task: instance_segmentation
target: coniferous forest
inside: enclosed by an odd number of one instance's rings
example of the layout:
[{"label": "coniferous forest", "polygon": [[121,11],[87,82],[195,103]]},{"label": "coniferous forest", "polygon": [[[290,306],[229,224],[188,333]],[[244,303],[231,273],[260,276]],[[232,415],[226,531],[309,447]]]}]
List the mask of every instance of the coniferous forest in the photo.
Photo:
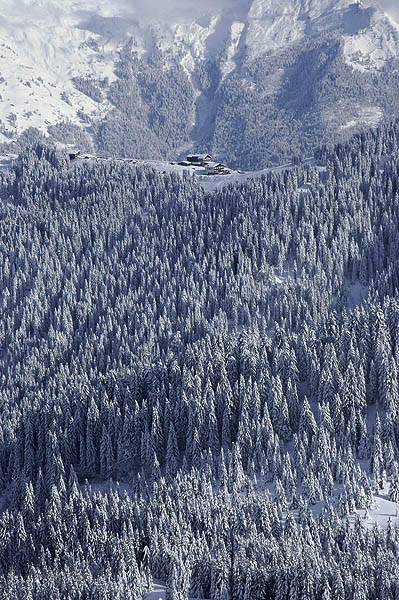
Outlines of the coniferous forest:
[{"label": "coniferous forest", "polygon": [[25,150],[12,169],[0,173],[0,600],[142,600],[152,588],[154,578],[165,582],[167,600],[194,598],[217,600],[397,600],[399,596],[399,520],[394,517],[383,527],[368,522],[367,515],[380,491],[388,487],[391,502],[399,502],[399,262],[399,122],[358,135],[345,144],[319,149],[314,165],[304,165],[206,193],[191,175],[165,174],[124,162],[71,163],[67,157],[41,144]]}]

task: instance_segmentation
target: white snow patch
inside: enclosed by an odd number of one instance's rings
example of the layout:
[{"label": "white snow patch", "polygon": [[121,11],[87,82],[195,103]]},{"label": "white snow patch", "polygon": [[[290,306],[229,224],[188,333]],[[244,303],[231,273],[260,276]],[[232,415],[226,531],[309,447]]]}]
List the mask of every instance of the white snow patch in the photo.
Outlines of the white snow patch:
[{"label": "white snow patch", "polygon": [[3,155],[0,155],[0,170],[5,170],[10,168],[14,165],[18,158],[18,154],[11,154],[7,153]]},{"label": "white snow patch", "polygon": [[166,588],[165,584],[158,580],[154,580],[154,582],[153,591],[146,594],[145,599],[146,600],[165,600],[166,596]]},{"label": "white snow patch", "polygon": [[298,21],[293,14],[285,13],[276,15],[270,14],[270,16],[260,19],[250,19],[246,38],[248,49],[249,58],[255,58],[263,54],[269,50],[276,50],[284,47],[302,38],[305,31],[305,25],[304,21]]},{"label": "white snow patch", "polygon": [[[352,0],[260,0],[211,3],[189,6],[177,1],[156,4],[156,0],[133,3],[129,0],[86,0],[82,3],[78,0],[2,0],[2,12],[0,18],[0,121],[12,136],[33,125],[46,134],[48,125],[67,119],[84,127],[78,115],[79,110],[94,119],[99,118],[111,108],[106,99],[98,103],[76,89],[71,80],[75,76],[92,77],[95,81],[107,77],[111,81],[115,78],[114,66],[118,50],[130,37],[139,56],[149,50],[155,41],[169,57],[178,57],[187,73],[192,74],[199,61],[220,58],[223,78],[233,70],[238,49],[242,46],[246,58],[251,59],[301,40],[306,35],[319,35],[321,31],[339,29],[344,35],[346,61],[354,67],[362,70],[378,68],[391,59],[399,56],[399,25],[384,12],[356,8]],[[383,0],[369,0],[374,7]],[[149,10],[157,5],[159,10]],[[362,31],[362,22],[367,25]]]},{"label": "white snow patch", "polygon": [[280,277],[276,275],[274,277],[274,282],[279,285],[283,284],[285,280]]},{"label": "white snow patch", "polygon": [[[80,156],[70,164],[78,164],[82,162],[89,163],[100,161],[120,161],[129,164],[150,167],[158,171],[162,174],[178,173],[180,174],[187,173],[195,177],[206,192],[212,192],[229,184],[242,183],[251,179],[257,179],[269,173],[279,173],[287,169],[293,168],[293,163],[287,163],[279,166],[266,168],[256,171],[239,171],[231,170],[230,174],[220,175],[207,175],[203,167],[194,165],[184,166],[174,162],[166,162],[155,160],[149,160],[134,158],[120,158],[101,156],[86,153]],[[314,157],[310,157],[303,160],[303,164],[315,164]],[[309,184],[304,184],[303,189],[298,191],[305,191],[309,190]],[[323,166],[319,168],[323,171]]]},{"label": "white snow patch", "polygon": [[254,0],[248,14],[248,31],[246,39],[249,57],[254,58],[270,50],[276,50],[298,41],[306,35],[313,36],[328,31],[338,31],[343,34],[345,46],[346,61],[357,69],[377,69],[392,58],[399,57],[399,25],[392,17],[393,0],[390,7],[384,0],[370,0],[363,6],[358,6],[354,0],[319,0],[315,1],[293,0]]},{"label": "white snow patch", "polygon": [[197,65],[198,61],[205,60],[207,53],[207,42],[209,37],[214,35],[219,18],[217,15],[210,19],[206,26],[194,21],[187,21],[175,24],[171,29],[163,27],[160,43],[160,47],[163,52],[175,55],[180,55],[180,61],[187,73],[192,74]]},{"label": "white snow patch", "polygon": [[[111,80],[115,78],[113,67],[115,56],[115,46],[83,27],[81,8],[77,2],[63,3],[59,0],[36,2],[31,0],[19,1],[3,0],[2,15],[0,22],[0,118],[11,133],[17,134],[27,128],[33,126],[46,133],[48,125],[67,119],[82,125],[76,113],[80,110],[94,118],[100,111],[99,104],[75,89],[71,79],[75,76],[88,76],[97,79],[108,76]],[[91,26],[89,20],[87,27]]]},{"label": "white snow patch", "polygon": [[[166,584],[159,580],[155,579],[154,578],[153,590],[145,595],[145,600],[165,600],[166,596]],[[194,599],[197,600],[206,600],[204,599]],[[189,600],[195,600],[190,598],[189,598]]]},{"label": "white snow patch", "polygon": [[[363,524],[368,527],[372,527],[376,523],[382,528],[386,528],[390,519],[394,525],[399,525],[399,508],[397,504],[388,499],[388,486],[379,494],[373,496],[373,504],[368,513],[368,519],[365,509],[358,509],[357,512],[363,519]],[[355,520],[353,516],[351,520]]]},{"label": "white snow patch", "polygon": [[343,124],[341,128],[343,129],[347,129],[353,127],[355,127],[357,125],[357,121],[353,119],[349,119],[345,124]]},{"label": "white snow patch", "polygon": [[365,106],[361,107],[359,115],[359,120],[364,124],[371,127],[375,126],[379,124],[383,117],[383,112],[379,106]]},{"label": "white snow patch", "polygon": [[379,69],[392,59],[397,59],[399,55],[399,25],[391,18],[387,15],[377,11],[370,26],[357,34],[345,37],[344,42],[344,53],[346,62],[354,68],[363,72],[366,71]]},{"label": "white snow patch", "polygon": [[[349,523],[353,524],[358,515],[361,517],[363,526],[371,529],[376,523],[382,528],[387,528],[389,520],[395,525],[399,525],[399,506],[395,503],[390,501],[388,496],[389,484],[379,494],[373,496],[373,502],[371,508],[367,511],[364,509],[356,509],[355,512],[345,516],[344,519],[348,519]],[[320,501],[313,505],[309,505],[309,508],[315,518],[321,514],[326,505],[325,501]],[[334,489],[333,497],[329,499],[337,510],[339,496],[343,489],[343,485],[336,485]],[[296,517],[298,516],[299,511],[298,509],[289,511]]]},{"label": "white snow patch", "polygon": [[[269,173],[279,173],[294,166],[293,163],[286,163],[279,166],[266,168],[261,170],[244,172],[245,171],[232,171],[231,174],[223,175],[204,176],[199,178],[202,186],[208,192],[212,192],[229,184],[243,183],[250,179],[257,179]],[[313,164],[314,160],[313,158],[305,159],[304,163],[309,164]]]},{"label": "white snow patch", "polygon": [[231,32],[230,43],[227,49],[226,54],[226,59],[221,68],[222,74],[222,80],[230,73],[234,70],[235,66],[234,58],[236,54],[241,38],[243,31],[245,27],[245,23],[239,22],[234,22],[231,27]]},{"label": "white snow patch", "polygon": [[[341,101],[336,104],[324,112],[324,120],[330,127],[333,126],[342,131],[352,128],[360,126],[367,128],[377,126],[383,118],[383,110],[377,105],[363,104]],[[346,115],[346,121],[342,124],[342,115]]]}]

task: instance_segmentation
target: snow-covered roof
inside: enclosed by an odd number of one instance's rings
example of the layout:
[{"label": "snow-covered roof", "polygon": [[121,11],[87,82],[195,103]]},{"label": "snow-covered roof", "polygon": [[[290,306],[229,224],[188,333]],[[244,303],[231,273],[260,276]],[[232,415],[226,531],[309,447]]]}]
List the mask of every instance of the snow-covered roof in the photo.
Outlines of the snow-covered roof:
[{"label": "snow-covered roof", "polygon": [[187,156],[187,160],[207,160],[212,158],[211,155],[207,154],[192,154]]},{"label": "snow-covered roof", "polygon": [[225,165],[221,163],[215,162],[211,162],[207,164],[206,167],[210,169],[214,169],[220,167],[226,168],[226,165]]}]

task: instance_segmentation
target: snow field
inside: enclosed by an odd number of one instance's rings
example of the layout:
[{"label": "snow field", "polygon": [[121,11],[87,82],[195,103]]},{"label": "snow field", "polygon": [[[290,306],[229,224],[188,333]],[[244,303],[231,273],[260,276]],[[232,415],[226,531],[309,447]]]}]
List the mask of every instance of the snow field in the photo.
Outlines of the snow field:
[{"label": "snow field", "polygon": [[[49,125],[68,120],[83,127],[85,123],[79,117],[79,111],[95,119],[106,113],[111,107],[106,99],[98,103],[76,89],[72,77],[81,76],[98,80],[108,76],[109,81],[115,80],[114,65],[119,49],[131,36],[139,56],[151,48],[155,39],[166,56],[177,56],[190,77],[199,61],[218,58],[224,79],[235,67],[237,54],[242,46],[246,58],[250,60],[298,41],[306,35],[318,35],[324,31],[336,30],[343,32],[346,61],[355,68],[362,70],[377,69],[399,55],[399,27],[392,15],[357,7],[351,0],[320,0],[310,3],[299,0],[285,0],[283,8],[280,0],[258,0],[229,3],[204,4],[200,12],[196,7],[188,9],[175,1],[164,5],[156,1],[132,4],[126,0],[118,0],[110,4],[102,0],[88,0],[83,5],[75,0],[4,0],[0,28],[0,133],[5,130],[16,136],[29,127],[35,127],[45,133]],[[369,4],[387,9],[379,0],[372,0]],[[155,14],[159,23],[149,25]]]}]

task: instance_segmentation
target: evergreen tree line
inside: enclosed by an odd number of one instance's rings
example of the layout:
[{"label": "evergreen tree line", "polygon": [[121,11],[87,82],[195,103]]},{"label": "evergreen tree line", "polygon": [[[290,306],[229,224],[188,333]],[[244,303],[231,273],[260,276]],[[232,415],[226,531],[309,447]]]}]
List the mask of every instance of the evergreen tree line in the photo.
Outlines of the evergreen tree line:
[{"label": "evergreen tree line", "polygon": [[[358,70],[348,64],[341,31],[330,31],[307,37],[286,47],[255,57],[249,56],[243,36],[233,70],[226,75],[225,63],[227,50],[210,59],[196,59],[190,74],[182,65],[189,56],[173,56],[173,52],[160,50],[166,43],[153,29],[146,45],[152,49],[140,54],[133,37],[120,49],[114,65],[115,80],[111,81],[85,76],[72,77],[72,83],[77,90],[104,107],[104,115],[100,118],[82,110],[76,111],[80,124],[72,123],[67,119],[47,127],[48,138],[32,126],[15,141],[2,145],[5,151],[13,152],[37,141],[72,144],[82,151],[132,158],[175,160],[194,143],[196,151],[211,152],[235,168],[252,170],[286,163],[294,158],[312,156],[315,147],[327,142],[341,142],[363,127],[368,113],[389,120],[398,115],[399,105],[396,91],[399,83],[398,61],[394,60],[377,70]],[[89,44],[101,62],[103,51],[94,40]],[[69,95],[65,93],[61,96],[66,105],[70,103]],[[4,124],[3,135],[13,137]]]},{"label": "evergreen tree line", "polygon": [[[386,530],[364,528],[358,517],[353,526],[345,519],[357,509],[367,511],[388,479],[392,501],[399,501],[398,443],[399,302],[397,297],[398,167],[399,124],[395,123],[332,148],[321,148],[316,159],[324,166],[301,166],[206,194],[190,175],[162,175],[150,169],[114,161],[70,163],[67,157],[41,145],[26,150],[12,170],[1,173],[0,196],[0,387],[0,598],[143,598],[154,577],[167,581],[168,598],[259,599],[398,598],[399,586],[396,564],[399,529],[390,522]],[[310,509],[321,501],[325,507],[316,519]],[[366,292],[362,301],[354,293],[359,286]]]}]

